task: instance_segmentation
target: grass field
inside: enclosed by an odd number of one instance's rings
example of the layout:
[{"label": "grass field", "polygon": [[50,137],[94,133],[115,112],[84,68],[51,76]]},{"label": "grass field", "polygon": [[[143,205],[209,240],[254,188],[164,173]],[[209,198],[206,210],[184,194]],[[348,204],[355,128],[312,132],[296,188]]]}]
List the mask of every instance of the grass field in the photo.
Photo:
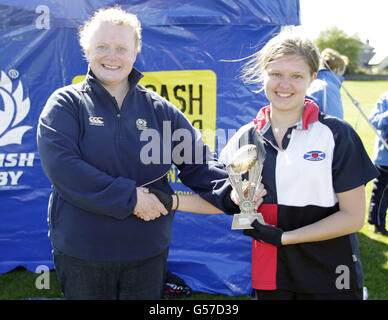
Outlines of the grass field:
[{"label": "grass field", "polygon": [[[365,277],[365,285],[368,289],[369,293],[369,299],[376,300],[388,300],[388,238],[375,234],[372,227],[366,222],[364,226],[358,233],[361,257],[363,265]],[[35,282],[39,275],[28,271],[22,268],[17,268],[11,272],[4,274],[0,274],[0,300],[18,299],[22,299],[38,297],[43,297],[51,299],[56,298],[62,298],[54,270],[50,272],[50,289],[36,289]],[[379,95],[388,90],[388,81],[365,81],[361,82],[353,81],[345,81],[344,85],[352,96],[358,100],[363,109],[364,113],[368,116],[371,109],[374,105]],[[343,91],[343,98],[345,119],[355,127],[363,142],[370,156],[372,156],[374,141],[374,133],[349,99]],[[209,299],[250,299],[249,296],[232,297],[199,293],[195,293],[190,299],[196,299],[200,300]],[[368,183],[366,191],[367,197],[367,207],[368,209],[372,183]]]},{"label": "grass field", "polygon": [[[363,227],[358,233],[360,249],[361,259],[363,266],[365,278],[365,285],[368,289],[370,299],[383,300],[388,300],[388,238],[374,233],[374,228],[366,222]],[[382,93],[388,91],[388,81],[345,81],[344,85],[350,94],[359,101],[363,111],[367,116],[379,97]],[[372,157],[374,142],[374,133],[367,123],[362,117],[343,90],[344,118],[355,127],[363,142],[368,154]],[[368,209],[372,186],[371,182],[367,184],[366,190],[367,208]]]}]

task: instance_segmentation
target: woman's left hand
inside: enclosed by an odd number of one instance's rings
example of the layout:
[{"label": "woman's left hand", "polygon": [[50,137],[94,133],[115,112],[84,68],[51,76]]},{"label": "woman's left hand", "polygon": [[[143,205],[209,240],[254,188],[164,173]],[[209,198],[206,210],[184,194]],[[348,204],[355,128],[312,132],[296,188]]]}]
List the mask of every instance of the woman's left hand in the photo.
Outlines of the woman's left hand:
[{"label": "woman's left hand", "polygon": [[[263,201],[263,197],[267,194],[267,192],[264,188],[264,186],[261,182],[260,184],[256,190],[253,201],[255,204],[255,208],[256,212],[258,208],[262,203]],[[241,204],[240,203],[240,200],[238,195],[236,191],[233,189],[230,196],[232,201],[237,205]],[[245,197],[246,196],[248,195],[249,187],[250,186],[246,186],[243,191]]]},{"label": "woman's left hand", "polygon": [[261,224],[256,218],[251,224],[251,226],[255,229],[245,229],[243,232],[244,235],[250,236],[256,240],[262,242],[268,243],[278,247],[282,247],[282,238],[283,230],[279,228],[275,227],[271,225],[267,225]]}]

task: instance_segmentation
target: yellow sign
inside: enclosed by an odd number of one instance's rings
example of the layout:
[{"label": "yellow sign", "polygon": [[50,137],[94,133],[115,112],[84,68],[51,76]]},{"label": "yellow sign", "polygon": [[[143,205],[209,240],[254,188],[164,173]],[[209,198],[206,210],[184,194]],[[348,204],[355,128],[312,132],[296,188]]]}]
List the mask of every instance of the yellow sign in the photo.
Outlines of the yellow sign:
[{"label": "yellow sign", "polygon": [[217,78],[215,73],[210,70],[183,70],[179,71],[171,71],[143,72],[144,76],[139,83],[145,87],[154,91],[169,101],[181,110],[187,117],[191,121],[192,125],[203,132],[204,140],[210,147],[213,151],[215,148],[215,142],[217,94]]},{"label": "yellow sign", "polygon": [[[210,70],[180,70],[178,71],[169,71],[143,72],[144,76],[139,83],[145,87],[154,91],[169,101],[182,111],[191,122],[193,126],[202,131],[204,142],[208,144],[213,151],[215,150],[216,115],[217,105],[217,78],[215,73]],[[170,182],[175,183],[181,183],[176,167],[174,165],[171,169],[168,177]],[[176,193],[192,193],[178,190]]]}]

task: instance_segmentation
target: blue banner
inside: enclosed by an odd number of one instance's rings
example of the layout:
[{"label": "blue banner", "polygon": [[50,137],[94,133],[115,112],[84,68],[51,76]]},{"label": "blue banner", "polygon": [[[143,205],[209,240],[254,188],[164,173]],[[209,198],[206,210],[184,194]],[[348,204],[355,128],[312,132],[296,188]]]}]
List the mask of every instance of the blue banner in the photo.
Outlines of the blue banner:
[{"label": "blue banner", "polygon": [[[7,272],[20,265],[34,272],[40,264],[53,268],[51,245],[48,238],[47,205],[51,187],[42,170],[36,144],[36,131],[38,118],[49,95],[57,88],[80,81],[88,69],[77,39],[77,29],[96,9],[117,4],[138,16],[143,26],[143,47],[134,66],[145,74],[141,84],[157,92],[171,101],[186,114],[194,126],[202,130],[206,142],[218,153],[237,129],[254,118],[258,109],[266,104],[265,96],[255,94],[238,79],[243,58],[255,52],[285,25],[299,25],[299,0],[265,0],[212,0],[128,1],[48,0],[0,0],[0,145],[0,273]],[[224,215],[202,215],[177,211],[167,269],[183,278],[195,291],[233,295],[249,294],[251,290],[250,273],[251,241],[239,231],[230,231],[231,217]],[[181,184],[173,167],[168,178],[178,194],[192,192]]]}]

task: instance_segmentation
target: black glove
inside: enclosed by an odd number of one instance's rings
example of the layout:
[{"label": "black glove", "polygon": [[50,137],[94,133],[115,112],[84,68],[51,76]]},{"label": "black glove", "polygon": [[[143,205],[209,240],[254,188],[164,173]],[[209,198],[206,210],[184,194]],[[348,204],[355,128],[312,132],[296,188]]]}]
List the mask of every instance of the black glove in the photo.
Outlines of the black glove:
[{"label": "black glove", "polygon": [[281,238],[283,231],[282,229],[269,225],[264,225],[259,222],[255,219],[251,225],[255,229],[247,229],[243,231],[243,234],[249,236],[253,237],[255,240],[271,244],[280,247],[282,246],[281,239]]},{"label": "black glove", "polygon": [[168,211],[171,211],[172,207],[173,201],[172,195],[170,195],[158,189],[151,188],[150,187],[149,192],[154,194],[165,207]]}]

